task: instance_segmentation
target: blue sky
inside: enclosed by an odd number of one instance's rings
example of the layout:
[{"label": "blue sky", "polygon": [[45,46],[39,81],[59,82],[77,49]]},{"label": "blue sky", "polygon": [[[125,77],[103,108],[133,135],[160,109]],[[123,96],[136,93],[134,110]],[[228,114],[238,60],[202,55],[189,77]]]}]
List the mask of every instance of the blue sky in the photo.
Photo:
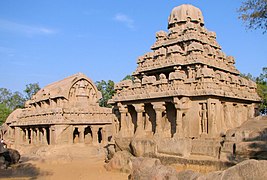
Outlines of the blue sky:
[{"label": "blue sky", "polygon": [[236,60],[236,67],[243,73],[250,73],[255,76],[259,75],[263,66],[267,66],[267,35],[258,30],[254,31],[246,30],[236,11],[241,4],[242,0],[225,0],[221,1],[209,0],[146,0],[142,1],[124,0],[95,0],[48,0],[42,1],[30,0],[0,1],[0,87],[4,87],[14,91],[23,91],[26,84],[38,82],[42,88],[48,84],[81,71],[94,81],[110,79],[117,82],[135,70],[137,57],[149,51],[155,40],[155,33],[160,30],[167,30],[167,21],[172,8],[182,4],[192,4],[202,9],[206,28],[217,33],[217,40],[226,54],[234,56]]}]

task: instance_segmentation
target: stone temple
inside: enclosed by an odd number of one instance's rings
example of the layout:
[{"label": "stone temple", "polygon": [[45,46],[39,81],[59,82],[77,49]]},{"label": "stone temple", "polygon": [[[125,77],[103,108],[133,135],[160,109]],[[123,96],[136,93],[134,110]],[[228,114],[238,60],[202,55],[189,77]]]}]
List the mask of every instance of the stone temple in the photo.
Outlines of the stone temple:
[{"label": "stone temple", "polygon": [[116,143],[120,149],[133,149],[133,153],[137,156],[158,153],[170,155],[184,156],[195,155],[211,156],[216,158],[219,156],[220,142],[220,136],[223,136],[227,130],[240,126],[243,122],[253,117],[257,114],[257,104],[260,99],[256,92],[256,84],[252,81],[239,76],[239,71],[234,67],[235,62],[234,58],[225,54],[216,40],[216,33],[207,30],[204,26],[204,20],[201,10],[191,5],[181,5],[173,9],[169,17],[168,24],[168,28],[169,32],[160,31],[156,33],[156,41],[151,47],[151,51],[139,57],[137,62],[138,66],[133,74],[134,80],[125,80],[115,85],[116,93],[110,102],[114,107],[114,109],[120,122],[120,131],[116,138]]},{"label": "stone temple", "polygon": [[[42,89],[26,103],[26,107],[15,111],[9,116],[6,122],[7,130],[5,137],[15,140],[15,144],[27,144],[34,145],[86,143],[95,145],[112,143],[114,138],[117,150],[128,150],[136,156],[142,156],[159,154],[168,156],[187,157],[196,155],[218,159],[223,148],[222,144],[223,138],[228,130],[238,127],[244,122],[257,115],[257,104],[261,101],[256,92],[256,85],[253,81],[243,78],[235,67],[235,61],[233,57],[225,54],[216,40],[216,33],[207,30],[204,26],[204,20],[201,10],[191,5],[181,5],[173,9],[168,19],[168,32],[160,31],[156,33],[156,41],[151,47],[151,51],[139,57],[137,62],[138,66],[133,74],[133,80],[124,80],[115,85],[116,94],[108,101],[114,109],[99,107],[98,102],[101,96],[93,82],[84,75],[79,73],[49,85]],[[235,147],[229,141],[227,152]]]},{"label": "stone temple", "polygon": [[106,145],[111,139],[113,133],[114,117],[110,108],[99,107],[98,102],[102,95],[97,89],[93,82],[83,74],[79,73],[62,80],[51,84],[38,91],[36,95],[33,96],[31,100],[27,101],[24,109],[17,109],[10,115],[6,121],[7,129],[7,138],[14,140],[16,144],[46,145],[82,143],[95,145],[100,144]]}]

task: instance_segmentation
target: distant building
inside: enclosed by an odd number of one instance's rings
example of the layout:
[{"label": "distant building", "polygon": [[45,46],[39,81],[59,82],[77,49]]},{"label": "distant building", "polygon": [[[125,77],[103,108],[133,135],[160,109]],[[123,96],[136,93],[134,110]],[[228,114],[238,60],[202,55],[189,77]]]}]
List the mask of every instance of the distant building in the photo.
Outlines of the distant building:
[{"label": "distant building", "polygon": [[77,143],[96,144],[101,144],[105,145],[111,138],[113,133],[113,126],[114,116],[110,108],[99,107],[98,100],[102,97],[101,94],[91,80],[83,74],[79,73],[62,80],[51,84],[38,91],[37,94],[33,96],[31,100],[27,101],[24,108],[15,110],[7,119],[5,125],[7,127],[7,131],[4,136],[9,139],[13,140],[17,144],[43,145],[56,144],[70,144]]}]

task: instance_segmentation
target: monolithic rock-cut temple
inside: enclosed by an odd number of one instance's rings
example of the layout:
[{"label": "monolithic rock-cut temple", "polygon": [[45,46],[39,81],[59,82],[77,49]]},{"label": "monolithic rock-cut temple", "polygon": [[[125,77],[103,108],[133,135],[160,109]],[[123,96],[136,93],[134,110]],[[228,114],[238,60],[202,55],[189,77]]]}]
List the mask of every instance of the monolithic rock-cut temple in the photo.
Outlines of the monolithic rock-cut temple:
[{"label": "monolithic rock-cut temple", "polygon": [[64,144],[81,143],[98,145],[99,144],[106,145],[111,138],[113,133],[113,124],[114,116],[110,108],[103,108],[98,105],[98,101],[101,97],[101,94],[91,80],[83,74],[79,73],[62,80],[51,84],[38,91],[36,95],[33,96],[31,100],[27,101],[24,109],[18,109],[11,114],[6,121],[8,128],[6,135],[8,139],[13,139],[16,144],[46,145],[53,144]]},{"label": "monolithic rock-cut temple", "polygon": [[220,149],[220,137],[224,135],[226,131],[241,125],[245,121],[255,116],[257,112],[257,104],[260,100],[256,92],[256,84],[252,81],[241,77],[239,71],[234,67],[235,62],[234,58],[225,54],[216,40],[216,33],[207,30],[204,26],[204,20],[201,10],[191,5],[181,5],[173,9],[168,20],[168,28],[169,32],[160,31],[156,33],[156,41],[152,46],[151,51],[138,58],[136,71],[133,74],[133,80],[124,80],[115,85],[116,93],[109,102],[114,106],[114,110],[120,122],[120,130],[116,138],[116,143],[120,149],[131,149],[136,156],[158,153],[162,154],[182,156],[200,155],[218,158]]}]

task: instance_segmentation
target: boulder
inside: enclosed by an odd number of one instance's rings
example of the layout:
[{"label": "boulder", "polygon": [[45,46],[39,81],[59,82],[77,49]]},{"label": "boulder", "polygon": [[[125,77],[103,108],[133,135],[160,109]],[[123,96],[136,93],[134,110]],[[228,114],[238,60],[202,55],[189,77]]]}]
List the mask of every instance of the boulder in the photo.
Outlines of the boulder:
[{"label": "boulder", "polygon": [[150,158],[138,157],[133,160],[132,167],[132,171],[130,177],[129,175],[129,179],[134,180],[145,180],[149,179],[154,180],[172,180],[176,179],[176,170],[173,168],[162,165],[159,159],[154,158]]},{"label": "boulder", "polygon": [[156,144],[153,140],[147,139],[133,139],[131,142],[131,149],[133,154],[137,157],[144,156],[148,156],[152,155],[156,153]]},{"label": "boulder", "polygon": [[106,170],[111,171],[117,171],[121,172],[130,173],[132,169],[132,159],[134,159],[134,156],[127,151],[119,151],[115,153],[113,157],[105,166]]},{"label": "boulder", "polygon": [[20,158],[20,154],[17,150],[9,148],[3,148],[1,149],[0,147],[1,152],[0,153],[0,169],[4,169],[13,164],[14,164],[18,163]]}]

